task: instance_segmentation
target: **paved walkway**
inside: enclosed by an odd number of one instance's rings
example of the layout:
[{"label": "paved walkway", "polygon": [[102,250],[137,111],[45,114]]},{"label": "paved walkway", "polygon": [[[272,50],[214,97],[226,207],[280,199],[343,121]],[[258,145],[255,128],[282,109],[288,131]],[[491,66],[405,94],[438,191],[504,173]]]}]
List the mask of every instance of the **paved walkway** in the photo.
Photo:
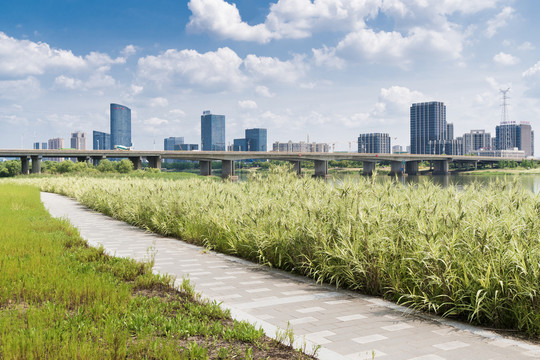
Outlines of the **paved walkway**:
[{"label": "paved walkway", "polygon": [[42,193],[41,198],[46,207],[53,216],[67,218],[93,246],[102,245],[111,255],[141,259],[148,258],[148,249],[153,247],[155,254],[155,271],[172,274],[181,280],[185,275],[205,297],[220,302],[231,311],[233,317],[250,321],[263,327],[268,336],[275,337],[277,329],[286,329],[289,322],[297,338],[296,345],[306,344],[308,353],[314,344],[322,345],[317,354],[320,359],[373,359],[411,360],[490,359],[523,359],[540,358],[540,346],[505,338],[491,332],[470,326],[423,315],[417,315],[400,306],[375,298],[316,284],[307,279],[263,267],[232,257],[214,253],[178,240],[149,233],[90,210],[70,199],[56,194]]}]

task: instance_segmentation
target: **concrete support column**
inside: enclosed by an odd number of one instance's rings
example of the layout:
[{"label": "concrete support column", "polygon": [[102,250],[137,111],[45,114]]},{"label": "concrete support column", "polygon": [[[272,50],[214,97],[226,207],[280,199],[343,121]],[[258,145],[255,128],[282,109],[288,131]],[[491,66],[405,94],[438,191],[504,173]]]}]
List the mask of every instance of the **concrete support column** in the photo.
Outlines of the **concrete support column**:
[{"label": "concrete support column", "polygon": [[91,159],[90,158],[89,156],[79,156],[75,159],[77,159],[77,162],[87,162]]},{"label": "concrete support column", "polygon": [[392,161],[391,164],[390,176],[399,176],[403,175],[403,167],[402,161]]},{"label": "concrete support column", "polygon": [[362,174],[366,176],[372,176],[375,170],[376,162],[370,161],[363,161],[363,169]]},{"label": "concrete support column", "polygon": [[490,164],[492,170],[494,167],[494,163],[492,162]]},{"label": "concrete support column", "polygon": [[24,176],[25,175],[29,174],[29,163],[30,157],[28,156],[22,156],[20,157],[21,163],[21,172]]},{"label": "concrete support column", "polygon": [[136,170],[142,170],[142,157],[129,157],[129,159],[133,164],[133,169]]},{"label": "concrete support column", "polygon": [[200,168],[200,175],[203,176],[208,176],[212,175],[212,163],[211,161],[207,161],[201,160],[200,162],[199,160]]},{"label": "concrete support column", "polygon": [[148,156],[147,159],[151,168],[161,169],[161,156]]},{"label": "concrete support column", "polygon": [[298,176],[302,176],[301,161],[290,161],[290,162],[293,166],[293,171],[295,171],[296,172]]},{"label": "concrete support column", "polygon": [[436,175],[447,175],[449,172],[449,161],[447,160],[437,160],[435,161],[434,162],[434,167],[433,174]]},{"label": "concrete support column", "polygon": [[41,173],[41,166],[42,156],[40,155],[32,155],[31,158],[32,165],[31,169],[31,173],[33,174],[37,174]]},{"label": "concrete support column", "polygon": [[406,173],[409,175],[416,175],[418,174],[419,166],[420,161],[410,161],[406,162]]},{"label": "concrete support column", "polygon": [[101,155],[99,156],[93,156],[91,157],[92,163],[94,166],[98,166],[100,162],[106,158],[106,156]]},{"label": "concrete support column", "polygon": [[328,161],[326,160],[316,160],[314,161],[315,165],[315,172],[314,177],[319,177],[326,178],[329,176],[328,173]]},{"label": "concrete support column", "polygon": [[474,161],[474,169],[477,170],[478,166],[478,161]]},{"label": "concrete support column", "polygon": [[235,176],[234,169],[234,160],[222,160],[222,175],[220,176],[225,179],[232,178]]}]

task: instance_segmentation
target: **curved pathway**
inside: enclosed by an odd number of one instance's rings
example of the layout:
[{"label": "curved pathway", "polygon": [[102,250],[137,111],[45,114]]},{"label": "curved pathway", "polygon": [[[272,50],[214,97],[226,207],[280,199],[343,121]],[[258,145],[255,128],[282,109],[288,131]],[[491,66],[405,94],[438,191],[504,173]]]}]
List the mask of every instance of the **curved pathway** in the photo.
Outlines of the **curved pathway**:
[{"label": "curved pathway", "polygon": [[305,347],[307,353],[320,344],[317,356],[322,359],[390,359],[394,360],[507,359],[525,359],[540,358],[540,346],[508,338],[471,326],[417,313],[380,299],[317,284],[311,280],[210,251],[178,240],[153,234],[93,211],[66,197],[49,193],[41,193],[41,199],[53,217],[67,218],[93,246],[102,245],[109,254],[143,260],[155,255],[155,271],[176,276],[179,282],[184,277],[188,277],[197,290],[206,298],[220,302],[230,310],[234,318],[249,321],[262,326],[268,336],[276,338],[276,332],[287,328],[289,323],[295,334],[295,347]]}]

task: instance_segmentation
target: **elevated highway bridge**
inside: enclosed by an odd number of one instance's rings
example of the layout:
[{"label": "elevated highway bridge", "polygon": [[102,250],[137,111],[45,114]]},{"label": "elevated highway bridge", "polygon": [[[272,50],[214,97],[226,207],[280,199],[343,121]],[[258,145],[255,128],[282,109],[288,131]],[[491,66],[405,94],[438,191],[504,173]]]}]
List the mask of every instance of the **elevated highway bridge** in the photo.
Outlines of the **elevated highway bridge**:
[{"label": "elevated highway bridge", "polygon": [[128,150],[75,150],[71,149],[49,150],[0,150],[0,158],[20,158],[22,165],[22,174],[41,173],[41,160],[48,158],[73,158],[79,161],[89,161],[97,165],[101,160],[109,158],[126,158],[133,162],[135,169],[141,169],[143,160],[146,159],[152,168],[161,168],[161,159],[176,159],[196,161],[200,163],[200,175],[212,175],[211,161],[222,161],[222,176],[227,178],[234,175],[234,161],[252,159],[290,161],[294,166],[294,170],[301,174],[301,161],[313,161],[315,165],[315,176],[326,177],[328,173],[328,161],[335,160],[350,160],[363,162],[363,174],[368,175],[374,173],[376,162],[387,161],[391,162],[391,175],[398,175],[406,174],[413,175],[418,174],[418,167],[420,162],[427,161],[433,164],[433,174],[448,174],[450,163],[456,163],[460,166],[472,167],[476,168],[480,164],[495,164],[502,160],[513,160],[519,163],[524,158],[507,158],[471,156],[409,154],[376,154],[354,153],[316,153],[270,152],[238,152],[216,151],[150,151]]}]

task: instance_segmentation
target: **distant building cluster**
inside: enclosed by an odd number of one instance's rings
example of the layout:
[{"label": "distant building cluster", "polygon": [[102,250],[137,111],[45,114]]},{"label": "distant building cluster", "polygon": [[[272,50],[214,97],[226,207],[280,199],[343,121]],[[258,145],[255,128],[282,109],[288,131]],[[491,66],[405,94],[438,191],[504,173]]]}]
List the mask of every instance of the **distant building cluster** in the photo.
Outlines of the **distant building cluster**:
[{"label": "distant building cluster", "polygon": [[329,152],[329,145],[325,143],[314,143],[316,142],[308,143],[303,141],[295,143],[291,141],[284,143],[277,141],[273,143],[273,147],[272,151],[277,152],[313,152],[322,153]]},{"label": "distant building cluster", "polygon": [[258,151],[267,152],[267,129],[259,128],[255,128],[253,129],[245,129],[245,138],[238,139],[234,139],[233,144],[232,151]]},{"label": "distant building cluster", "polygon": [[441,102],[413,103],[410,109],[410,128],[411,154],[418,154],[473,155],[507,157],[525,157],[534,156],[534,133],[529,123],[525,122],[519,123],[504,121],[496,127],[496,135],[493,139],[491,134],[482,129],[472,130],[460,137],[454,138],[453,124],[446,122],[446,106]]}]

